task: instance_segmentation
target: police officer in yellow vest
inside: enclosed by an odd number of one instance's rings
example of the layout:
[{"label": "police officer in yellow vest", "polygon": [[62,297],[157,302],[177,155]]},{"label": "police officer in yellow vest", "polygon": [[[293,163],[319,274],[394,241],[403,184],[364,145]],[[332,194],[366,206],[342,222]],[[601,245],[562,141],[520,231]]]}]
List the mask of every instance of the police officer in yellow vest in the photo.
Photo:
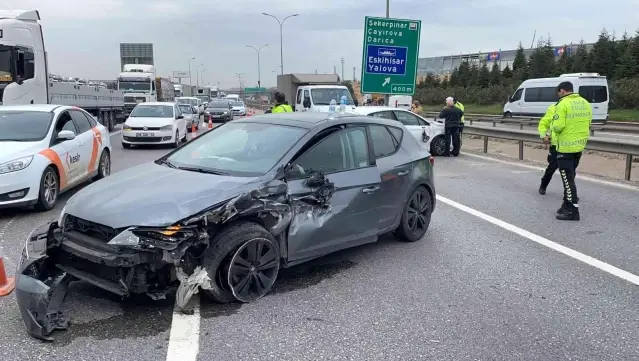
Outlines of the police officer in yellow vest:
[{"label": "police officer in yellow vest", "polygon": [[552,130],[552,122],[555,112],[556,104],[552,104],[548,108],[544,116],[540,121],[538,125],[538,130],[540,137],[544,142],[546,144],[550,144],[549,152],[547,157],[548,165],[541,179],[541,184],[539,188],[539,192],[542,196],[546,194],[546,190],[557,168],[556,147],[556,141],[557,137]]},{"label": "police officer in yellow vest", "polygon": [[274,96],[276,104],[272,107],[271,112],[271,113],[292,112],[293,112],[292,108],[290,105],[286,104],[285,96],[284,94],[280,92],[276,92]]},{"label": "police officer in yellow vest", "polygon": [[[464,105],[455,98],[453,98],[454,100],[454,106],[461,110],[463,114],[465,112]],[[463,131],[465,119],[465,116],[462,116],[461,118],[460,135]]]},{"label": "police officer in yellow vest", "polygon": [[586,146],[590,133],[590,128],[592,120],[592,109],[590,104],[578,94],[573,93],[574,89],[572,83],[566,81],[559,84],[557,88],[559,99],[556,106],[552,122],[552,134],[556,139],[557,162],[564,189],[564,201],[556,216],[557,220],[571,220],[576,221],[580,220],[577,190],[575,183],[575,175],[582,153]]}]

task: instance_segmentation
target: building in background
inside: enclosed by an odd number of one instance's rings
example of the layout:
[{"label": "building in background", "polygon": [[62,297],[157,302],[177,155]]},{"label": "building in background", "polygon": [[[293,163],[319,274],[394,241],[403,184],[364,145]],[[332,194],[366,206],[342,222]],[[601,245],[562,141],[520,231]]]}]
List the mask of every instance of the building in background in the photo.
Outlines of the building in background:
[{"label": "building in background", "polygon": [[[464,61],[479,65],[483,62],[488,63],[489,67],[492,67],[492,63],[497,62],[502,70],[508,65],[512,69],[513,63],[517,50],[501,50],[490,52],[482,52],[443,56],[436,57],[420,58],[418,61],[418,77],[423,78],[429,73],[442,77],[447,76]],[[566,51],[570,54],[575,52],[579,44],[572,44],[564,46],[558,46],[554,47],[556,57],[560,57],[562,53]],[[534,48],[529,49],[524,49],[524,53],[527,58],[534,52]],[[585,44],[589,52],[594,44]]]},{"label": "building in background", "polygon": [[142,64],[155,65],[154,60],[153,43],[120,43],[120,50],[121,70],[125,64]]}]

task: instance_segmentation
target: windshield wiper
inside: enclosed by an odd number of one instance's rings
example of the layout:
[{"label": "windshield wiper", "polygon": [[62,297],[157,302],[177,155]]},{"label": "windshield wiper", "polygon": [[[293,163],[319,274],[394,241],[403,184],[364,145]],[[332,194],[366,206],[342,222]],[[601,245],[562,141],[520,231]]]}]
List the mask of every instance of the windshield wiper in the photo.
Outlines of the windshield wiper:
[{"label": "windshield wiper", "polygon": [[189,171],[204,173],[208,174],[221,175],[228,175],[228,173],[209,169],[198,167],[187,167],[179,166],[181,167],[176,167],[179,169]]},{"label": "windshield wiper", "polygon": [[174,165],[174,164],[167,160],[161,159],[163,160],[157,160],[156,163],[157,164],[165,165],[169,167],[170,168],[178,168],[178,167]]}]

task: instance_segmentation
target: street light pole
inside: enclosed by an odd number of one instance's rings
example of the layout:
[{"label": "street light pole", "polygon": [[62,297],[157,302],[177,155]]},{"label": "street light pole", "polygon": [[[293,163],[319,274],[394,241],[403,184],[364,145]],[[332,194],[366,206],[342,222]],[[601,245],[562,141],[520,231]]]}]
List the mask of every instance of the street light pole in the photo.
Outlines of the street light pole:
[{"label": "street light pole", "polygon": [[196,57],[193,57],[189,59],[189,86],[192,87],[192,83],[191,68],[191,61],[196,59],[194,58]]},{"label": "street light pole", "polygon": [[263,48],[268,46],[270,44],[266,44],[258,48],[255,47],[250,45],[246,45],[246,46],[255,50],[257,54],[258,78],[258,82],[257,83],[259,89],[261,86],[261,78],[260,59],[260,53]]},{"label": "street light pole", "polygon": [[203,64],[200,64],[200,65],[196,67],[196,79],[197,85],[196,85],[199,89],[199,70],[202,65],[203,67]]},{"label": "street light pole", "polygon": [[284,74],[283,61],[283,25],[285,21],[289,18],[299,16],[299,14],[293,14],[286,17],[281,21],[276,16],[263,12],[262,14],[273,18],[277,21],[280,27],[280,53],[281,61],[281,72],[282,76]]}]

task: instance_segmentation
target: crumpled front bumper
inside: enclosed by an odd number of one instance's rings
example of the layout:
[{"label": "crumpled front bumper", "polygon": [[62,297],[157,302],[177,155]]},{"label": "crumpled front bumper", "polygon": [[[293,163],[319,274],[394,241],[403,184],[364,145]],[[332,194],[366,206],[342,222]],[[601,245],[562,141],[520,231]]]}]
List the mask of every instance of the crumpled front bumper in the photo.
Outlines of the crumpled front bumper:
[{"label": "crumpled front bumper", "polygon": [[64,272],[51,265],[47,255],[48,241],[57,225],[56,221],[38,227],[32,231],[27,240],[18,269],[15,289],[18,306],[27,331],[30,335],[43,340],[53,340],[49,336],[54,330],[67,328],[68,320],[62,312],[61,307],[67,292],[71,277]]}]

